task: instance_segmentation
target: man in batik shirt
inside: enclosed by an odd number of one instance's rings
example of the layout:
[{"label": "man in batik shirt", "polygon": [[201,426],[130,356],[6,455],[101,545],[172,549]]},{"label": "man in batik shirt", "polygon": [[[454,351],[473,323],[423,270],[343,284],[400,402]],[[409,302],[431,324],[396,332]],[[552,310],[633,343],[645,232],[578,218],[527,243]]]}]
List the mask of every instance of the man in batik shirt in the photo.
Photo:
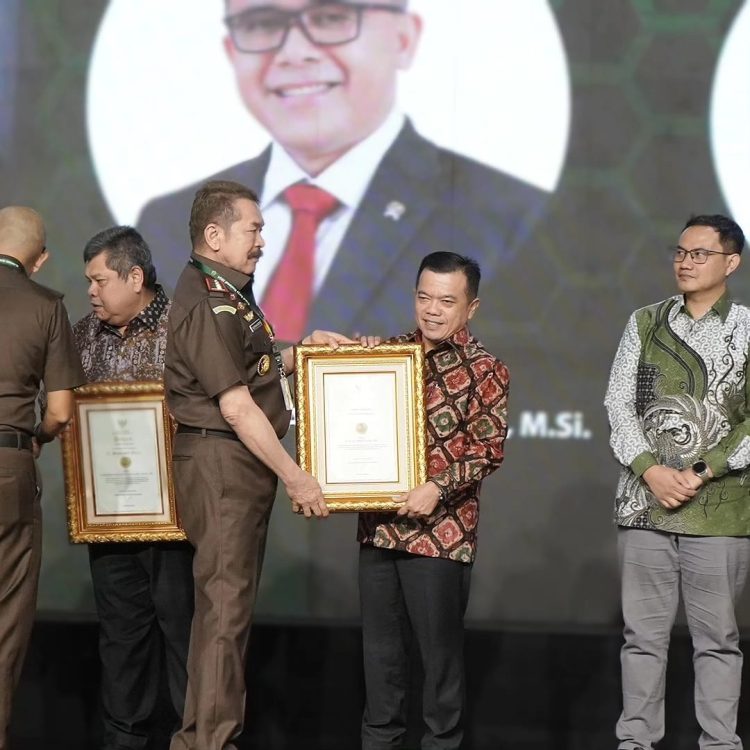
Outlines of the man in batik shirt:
[{"label": "man in batik shirt", "polygon": [[475,261],[446,251],[425,256],[418,270],[416,296],[416,332],[397,338],[398,342],[422,342],[426,355],[426,393],[429,481],[401,497],[403,505],[395,515],[361,514],[359,525],[360,556],[359,577],[362,614],[366,700],[362,729],[362,750],[380,750],[399,747],[406,728],[406,701],[409,683],[409,641],[416,639],[424,666],[423,716],[427,731],[422,746],[438,750],[459,749],[463,737],[464,683],[463,644],[463,617],[468,600],[470,577],[475,554],[481,480],[501,465],[507,426],[508,369],[471,336],[467,324],[477,310],[480,269]]},{"label": "man in batik shirt", "polygon": [[[102,670],[101,685],[104,731],[102,750],[129,748],[162,747],[155,743],[153,722],[163,664],[172,703],[178,719],[182,719],[187,682],[186,668],[193,608],[192,546],[186,542],[113,542],[88,545],[93,588],[100,628],[99,647]],[[163,377],[167,327],[170,302],[157,280],[149,249],[140,234],[132,227],[113,227],[96,234],[84,248],[85,271],[92,311],[74,326],[75,340],[88,381],[160,381]]]},{"label": "man in batik shirt", "polygon": [[664,696],[668,645],[681,590],[693,645],[695,676],[695,712],[701,729],[700,748],[739,749],[743,746],[735,731],[742,669],[735,606],[746,579],[750,554],[750,422],[748,418],[748,352],[750,345],[750,310],[729,300],[726,280],[738,267],[745,240],[739,225],[724,216],[697,216],[688,221],[671,256],[679,295],[636,311],[629,320],[613,363],[605,402],[610,420],[612,449],[623,467],[616,495],[615,518],[617,525],[625,642],[621,650],[623,709],[616,730],[620,750],[651,748],[664,736]]}]

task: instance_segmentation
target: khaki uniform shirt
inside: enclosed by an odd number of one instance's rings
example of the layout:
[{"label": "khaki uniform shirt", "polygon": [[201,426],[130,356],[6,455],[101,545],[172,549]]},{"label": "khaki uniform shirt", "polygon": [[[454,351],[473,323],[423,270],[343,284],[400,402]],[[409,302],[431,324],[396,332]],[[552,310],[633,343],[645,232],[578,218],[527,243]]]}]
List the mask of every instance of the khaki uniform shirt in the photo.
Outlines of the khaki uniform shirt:
[{"label": "khaki uniform shirt", "polygon": [[279,372],[274,356],[272,338],[253,310],[252,278],[201,256],[194,256],[202,263],[211,268],[238,289],[252,304],[249,308],[225,285],[190,265],[185,268],[177,283],[168,325],[165,371],[165,384],[167,401],[170,411],[179,424],[193,427],[228,431],[232,428],[221,415],[218,398],[221,393],[238,384],[245,385],[280,437],[287,432],[291,414],[285,407]]},{"label": "khaki uniform shirt", "polygon": [[74,341],[70,322],[60,294],[31,281],[16,259],[0,254],[0,350],[3,360],[0,370],[0,430],[32,433],[35,422],[35,403],[42,381],[48,392],[71,389],[86,382]]}]

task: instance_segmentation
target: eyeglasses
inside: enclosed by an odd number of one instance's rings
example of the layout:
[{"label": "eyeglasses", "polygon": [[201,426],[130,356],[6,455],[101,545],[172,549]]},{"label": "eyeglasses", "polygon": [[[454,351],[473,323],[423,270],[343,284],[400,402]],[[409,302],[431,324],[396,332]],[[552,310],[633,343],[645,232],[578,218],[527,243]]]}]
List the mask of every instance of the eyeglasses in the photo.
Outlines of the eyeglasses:
[{"label": "eyeglasses", "polygon": [[356,40],[360,34],[363,11],[370,10],[404,13],[404,8],[393,4],[371,3],[324,2],[308,6],[297,11],[287,11],[273,7],[251,8],[225,18],[225,22],[235,47],[244,53],[259,53],[275,51],[283,47],[292,26],[297,26],[311,43],[321,46],[341,45]]},{"label": "eyeglasses", "polygon": [[736,253],[709,250],[701,248],[692,250],[686,250],[680,247],[670,248],[670,255],[674,263],[683,262],[688,254],[692,262],[699,264],[705,264],[711,255],[732,255]]}]

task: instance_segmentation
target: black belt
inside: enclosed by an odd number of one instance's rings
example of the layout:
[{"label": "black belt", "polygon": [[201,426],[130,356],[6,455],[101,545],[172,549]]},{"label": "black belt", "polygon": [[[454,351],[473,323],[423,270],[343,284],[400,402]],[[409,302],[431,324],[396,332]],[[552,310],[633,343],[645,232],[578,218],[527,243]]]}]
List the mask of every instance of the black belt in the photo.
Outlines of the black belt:
[{"label": "black belt", "polygon": [[0,448],[15,448],[19,450],[23,449],[28,450],[32,450],[32,437],[27,434],[19,432],[12,433],[4,432],[0,432]]},{"label": "black belt", "polygon": [[234,432],[221,430],[193,427],[179,424],[176,431],[178,433],[197,434],[206,437],[215,437],[239,441],[241,440]]}]

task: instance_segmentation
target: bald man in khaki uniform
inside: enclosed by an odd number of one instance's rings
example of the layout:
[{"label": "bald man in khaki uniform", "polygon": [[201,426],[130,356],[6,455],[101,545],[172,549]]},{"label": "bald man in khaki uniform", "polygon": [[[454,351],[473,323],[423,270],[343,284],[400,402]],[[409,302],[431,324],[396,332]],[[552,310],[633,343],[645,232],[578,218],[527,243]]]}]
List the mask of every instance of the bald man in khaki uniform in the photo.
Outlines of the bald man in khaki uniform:
[{"label": "bald man in khaki uniform", "polygon": [[[41,525],[40,488],[34,459],[41,444],[51,441],[66,425],[73,413],[73,388],[85,382],[67,313],[60,294],[39,285],[29,279],[47,260],[45,229],[40,216],[30,208],[9,207],[0,210],[0,345],[5,359],[0,370],[0,750],[6,750],[12,698],[19,679],[34,617],[41,556]],[[47,409],[41,422],[35,427],[35,403],[42,381],[47,391]]]}]

